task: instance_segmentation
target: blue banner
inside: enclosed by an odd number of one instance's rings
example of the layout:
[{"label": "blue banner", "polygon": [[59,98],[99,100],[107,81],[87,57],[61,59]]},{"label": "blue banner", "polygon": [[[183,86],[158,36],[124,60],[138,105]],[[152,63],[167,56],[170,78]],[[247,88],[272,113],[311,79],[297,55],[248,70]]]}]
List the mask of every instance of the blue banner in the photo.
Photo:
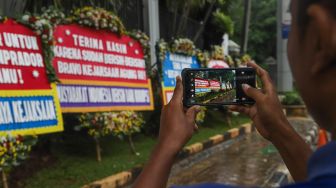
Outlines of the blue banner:
[{"label": "blue banner", "polygon": [[77,85],[67,85],[59,84],[57,88],[60,102],[62,107],[63,111],[70,112],[74,112],[82,110],[82,112],[91,111],[102,111],[121,110],[131,108],[135,109],[137,107],[144,109],[147,107],[151,107],[152,98],[150,89],[147,87],[133,87],[99,86]]},{"label": "blue banner", "polygon": [[58,126],[57,114],[53,96],[32,96],[28,97],[0,97],[0,131],[13,131],[25,129],[38,128],[43,127]]},{"label": "blue banner", "polygon": [[178,54],[174,54],[167,52],[166,55],[165,59],[162,64],[163,72],[163,81],[164,87],[175,87],[176,83],[176,76],[181,75],[182,70],[185,68],[200,68],[200,66],[195,56],[187,56]]}]

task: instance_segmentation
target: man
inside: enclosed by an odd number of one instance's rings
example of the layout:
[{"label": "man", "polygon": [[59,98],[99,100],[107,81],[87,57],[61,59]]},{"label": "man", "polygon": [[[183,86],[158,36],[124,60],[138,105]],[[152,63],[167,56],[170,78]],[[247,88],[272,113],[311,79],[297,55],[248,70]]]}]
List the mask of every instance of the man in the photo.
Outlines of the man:
[{"label": "man", "polygon": [[[288,52],[289,60],[298,89],[309,111],[317,123],[323,128],[332,133],[334,140],[336,135],[336,0],[292,0],[291,11],[293,17],[292,28],[288,45]],[[300,183],[287,186],[289,188],[308,187],[336,187],[336,142],[333,141],[313,154],[310,148],[289,124],[283,112],[273,85],[267,72],[254,63],[247,64],[255,69],[263,83],[263,90],[258,90],[245,84],[242,86],[245,93],[256,101],[255,105],[249,107],[245,106],[231,106],[232,110],[247,114],[253,121],[257,129],[262,136],[272,142],[277,148],[295,181]],[[171,102],[163,108],[161,118],[161,128],[158,142],[148,163],[135,183],[135,188],[158,188],[165,187],[168,179],[169,173],[175,157],[178,152],[191,137],[196,127],[194,121],[196,115],[199,110],[198,106],[192,107],[185,112],[182,103],[182,89],[181,78],[177,78],[177,85]],[[196,187],[229,187],[222,185],[197,185]]]}]

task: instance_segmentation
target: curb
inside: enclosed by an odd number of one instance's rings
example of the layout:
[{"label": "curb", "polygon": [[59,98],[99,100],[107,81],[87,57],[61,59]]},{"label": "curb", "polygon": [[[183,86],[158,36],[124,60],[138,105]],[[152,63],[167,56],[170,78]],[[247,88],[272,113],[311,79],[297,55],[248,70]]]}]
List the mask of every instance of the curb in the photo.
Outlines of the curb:
[{"label": "curb", "polygon": [[[251,123],[242,124],[239,128],[234,128],[229,130],[224,133],[213,136],[206,140],[202,142],[195,143],[182,149],[182,150],[177,157],[177,161],[179,161],[201,152],[209,148],[217,145],[223,142],[231,140],[239,136],[245,135],[251,133],[254,129]],[[135,180],[142,170],[143,166],[140,165],[130,170],[121,172],[105,178],[83,186],[82,188],[120,188],[124,186],[128,185],[135,181]]]}]

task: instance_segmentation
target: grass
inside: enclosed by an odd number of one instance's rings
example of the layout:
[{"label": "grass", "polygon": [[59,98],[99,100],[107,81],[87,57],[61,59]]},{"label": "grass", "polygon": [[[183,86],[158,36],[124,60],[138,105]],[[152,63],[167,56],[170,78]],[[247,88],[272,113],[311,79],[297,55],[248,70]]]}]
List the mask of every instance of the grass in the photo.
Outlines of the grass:
[{"label": "grass", "polygon": [[[139,134],[134,137],[134,141],[136,149],[142,155],[138,156],[132,155],[129,147],[127,141],[121,141],[112,137],[103,138],[101,142],[102,150],[102,162],[98,163],[96,160],[94,142],[86,136],[70,135],[65,137],[63,142],[53,145],[52,150],[53,153],[58,159],[56,163],[40,171],[25,181],[26,187],[31,188],[43,187],[54,188],[58,187],[77,188],[89,183],[106,177],[118,172],[129,169],[137,165],[145,163],[149,157],[151,150],[156,143],[155,139]],[[226,123],[221,112],[211,110],[208,114],[205,123],[200,128],[199,133],[195,135],[187,145],[205,140],[211,136],[222,133],[230,128]],[[241,124],[249,121],[245,116],[232,117],[232,127],[235,127]]]}]

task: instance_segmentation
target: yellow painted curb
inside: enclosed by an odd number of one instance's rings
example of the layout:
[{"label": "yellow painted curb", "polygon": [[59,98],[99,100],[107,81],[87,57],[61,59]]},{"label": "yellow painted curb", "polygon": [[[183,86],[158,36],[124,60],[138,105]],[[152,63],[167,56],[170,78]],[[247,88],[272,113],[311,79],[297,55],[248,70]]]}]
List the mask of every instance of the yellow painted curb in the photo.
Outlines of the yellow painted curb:
[{"label": "yellow painted curb", "polygon": [[88,185],[81,187],[84,188],[97,187],[94,185],[99,185],[100,188],[116,188],[126,184],[132,177],[132,176],[131,172],[125,171],[108,177],[101,180],[96,181]]},{"label": "yellow painted curb", "polygon": [[231,134],[231,138],[234,138],[238,136],[239,134],[239,129],[237,128],[232,128],[234,129],[230,129],[228,132]]},{"label": "yellow painted curb", "polygon": [[212,142],[213,144],[217,144],[223,141],[224,141],[224,136],[222,135],[217,135],[213,136],[209,138]]},{"label": "yellow painted curb", "polygon": [[189,151],[189,154],[193,154],[199,152],[203,150],[203,144],[201,143],[197,143],[193,144],[185,148]]},{"label": "yellow painted curb", "polygon": [[247,124],[243,124],[242,127],[244,127],[245,131],[245,134],[253,132],[252,131],[252,125],[249,123],[245,123]]}]

